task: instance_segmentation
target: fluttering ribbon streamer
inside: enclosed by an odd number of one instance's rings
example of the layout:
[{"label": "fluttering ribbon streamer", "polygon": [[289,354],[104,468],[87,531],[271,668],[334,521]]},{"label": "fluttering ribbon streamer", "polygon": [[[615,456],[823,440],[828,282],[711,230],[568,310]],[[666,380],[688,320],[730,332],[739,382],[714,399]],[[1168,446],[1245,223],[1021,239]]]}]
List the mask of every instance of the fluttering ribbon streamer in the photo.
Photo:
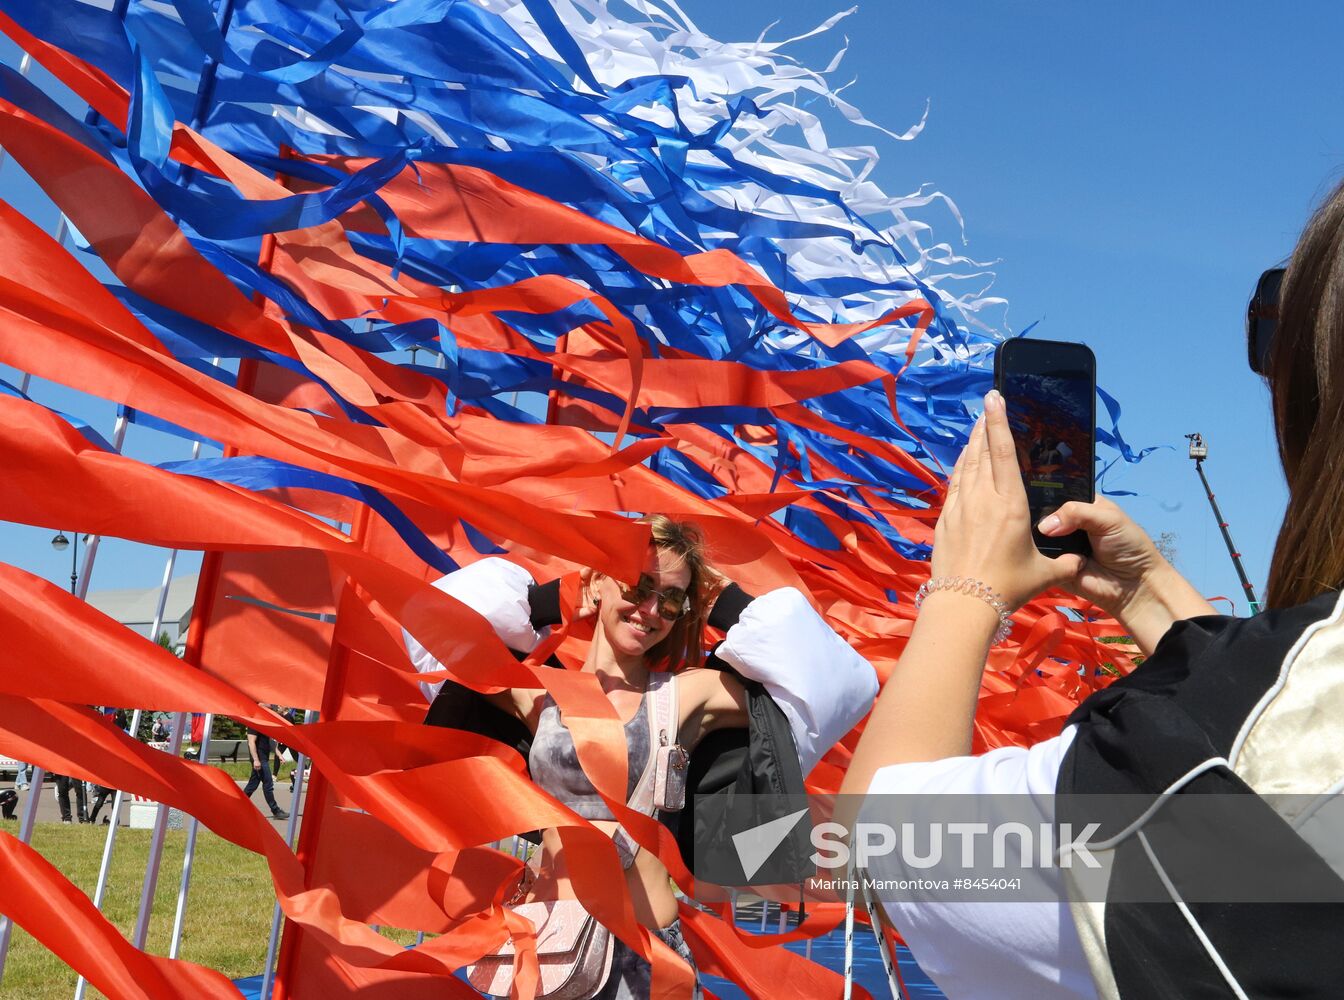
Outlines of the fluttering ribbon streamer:
[{"label": "fluttering ribbon streamer", "polygon": [[[265,861],[288,922],[277,996],[392,990],[400,997],[474,995],[453,973],[511,935],[518,944],[522,996],[538,982],[530,928],[504,908],[518,863],[482,845],[545,826],[559,829],[575,885],[591,910],[653,966],[653,996],[687,996],[685,967],[635,920],[610,840],[532,785],[513,751],[467,734],[428,730],[400,630],[408,627],[458,681],[477,690],[545,687],[562,707],[584,769],[614,814],[687,893],[693,882],[668,831],[628,808],[621,722],[589,676],[515,662],[484,621],[425,582],[482,554],[505,553],[543,579],[590,567],[624,579],[637,575],[648,532],[622,514],[659,511],[698,522],[718,566],[752,593],[795,585],[885,679],[905,645],[950,465],[967,438],[997,336],[992,295],[943,291],[984,269],[944,245],[925,246],[917,212],[941,192],[888,196],[870,179],[876,150],[832,147],[814,107],[829,106],[858,126],[877,128],[775,42],[719,43],[672,5],[640,3],[638,20],[620,19],[606,0],[248,1],[223,29],[206,0],[108,10],[76,0],[0,0],[0,29],[98,113],[87,125],[17,74],[0,69],[0,143],[44,189],[116,280],[106,285],[13,209],[0,203],[0,234],[12,264],[0,278],[0,363],[114,401],[145,426],[228,448],[227,457],[152,466],[115,453],[86,425],[0,385],[0,446],[13,473],[0,490],[0,520],[101,533],[228,558],[198,596],[200,648],[192,670],[55,588],[0,565],[0,603],[11,666],[0,673],[0,751],[177,806]],[[1074,704],[1131,666],[1131,648],[1098,643],[1122,630],[1077,599],[1055,592],[1020,609],[1013,638],[991,652],[975,726],[977,750],[1054,735]],[[292,853],[222,773],[144,749],[62,698],[77,689],[81,700],[227,715],[275,735],[316,762],[300,850]],[[138,953],[27,847],[3,840],[0,861],[41,891],[0,895],[0,907],[107,993],[132,978],[150,995],[235,995],[209,970]],[[781,947],[835,926],[835,912],[817,913],[791,934],[756,937],[735,927],[725,907],[681,907],[688,940],[702,967],[757,993],[805,998],[835,992],[838,977]],[[247,635],[269,635],[296,667],[278,678],[244,664]],[[812,791],[837,789],[857,730],[806,776]],[[320,723],[293,728],[259,706],[280,699],[324,712]],[[1112,422],[1097,438],[1120,462],[1143,458],[1119,436],[1119,404],[1103,394]],[[365,925],[411,926],[438,935],[409,950],[394,946]],[[352,842],[370,846],[358,879],[339,860]],[[558,638],[563,663],[582,662],[578,632]],[[11,664],[59,663],[39,681]]]}]

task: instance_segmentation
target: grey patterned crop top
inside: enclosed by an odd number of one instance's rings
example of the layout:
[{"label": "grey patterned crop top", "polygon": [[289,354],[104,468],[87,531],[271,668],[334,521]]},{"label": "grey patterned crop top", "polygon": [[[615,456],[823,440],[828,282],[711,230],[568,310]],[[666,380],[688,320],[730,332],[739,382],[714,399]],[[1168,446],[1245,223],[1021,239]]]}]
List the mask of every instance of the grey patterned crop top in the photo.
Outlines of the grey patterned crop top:
[{"label": "grey patterned crop top", "polygon": [[[582,817],[591,820],[615,820],[613,816],[580,765],[572,736],[561,719],[559,709],[549,694],[545,694],[543,707],[529,752],[528,763],[533,782]],[[624,727],[628,750],[628,772],[626,796],[628,802],[649,760],[651,743],[646,702],[648,695],[647,688],[635,715]]]}]

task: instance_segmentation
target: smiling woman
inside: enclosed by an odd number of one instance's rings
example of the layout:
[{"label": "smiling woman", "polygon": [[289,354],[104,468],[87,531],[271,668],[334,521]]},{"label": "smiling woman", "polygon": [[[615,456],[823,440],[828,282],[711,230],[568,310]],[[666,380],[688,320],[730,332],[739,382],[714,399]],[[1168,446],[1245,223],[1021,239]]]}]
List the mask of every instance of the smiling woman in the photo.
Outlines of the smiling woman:
[{"label": "smiling woman", "polygon": [[[660,515],[649,518],[651,541],[643,572],[633,587],[597,574],[590,574],[583,594],[599,617],[601,634],[613,641],[612,653],[656,664],[667,662],[684,668],[698,666],[703,658],[700,639],[709,605],[717,595],[722,578],[707,564],[703,542],[695,526]],[[634,646],[622,640],[630,629],[638,640]],[[628,626],[626,632],[616,626],[621,624]],[[602,611],[603,594],[607,603]]]},{"label": "smiling woman", "polygon": [[[698,527],[659,515],[646,518],[651,540],[637,580],[625,581],[591,570],[582,571],[579,605],[570,622],[591,621],[594,632],[580,671],[593,676],[623,726],[627,767],[626,802],[633,809],[660,819],[675,831],[684,861],[691,867],[695,844],[705,831],[686,804],[688,789],[701,799],[726,791],[803,793],[802,774],[868,711],[877,690],[874,670],[828,627],[800,592],[786,587],[755,600],[712,568]],[[554,698],[547,690],[516,688],[485,696],[450,681],[424,688],[433,701],[427,721],[491,736],[520,750],[536,785],[615,840],[635,917],[695,971],[695,962],[682,934],[668,870],[655,854],[644,850],[623,830],[582,764],[575,740]],[[571,861],[557,829],[543,830],[537,863],[511,901],[537,926],[543,997],[550,995],[563,976],[586,976],[582,952],[592,952],[591,992],[574,993],[612,1000],[640,1000],[650,995],[650,964],[591,921],[571,881]],[[449,575],[435,584],[486,617],[502,640],[519,654],[534,649],[546,627],[561,623],[559,580],[538,587],[520,566],[490,557]],[[477,964],[472,983],[489,995],[508,994],[513,952],[506,950]],[[408,633],[407,647],[421,672],[440,669],[438,662]],[[706,661],[703,643],[707,624],[728,634]],[[547,962],[552,937],[570,958]]]}]

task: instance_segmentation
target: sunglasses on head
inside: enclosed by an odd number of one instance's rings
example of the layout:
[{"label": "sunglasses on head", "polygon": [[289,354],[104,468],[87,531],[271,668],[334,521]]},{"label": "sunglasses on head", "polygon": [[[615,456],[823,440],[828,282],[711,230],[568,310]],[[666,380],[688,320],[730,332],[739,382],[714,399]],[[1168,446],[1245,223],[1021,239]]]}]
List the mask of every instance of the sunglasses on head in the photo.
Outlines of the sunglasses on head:
[{"label": "sunglasses on head", "polygon": [[643,605],[651,597],[657,597],[656,610],[660,617],[669,622],[675,622],[690,609],[689,597],[684,589],[672,587],[661,591],[656,589],[653,577],[642,573],[636,586],[619,585],[622,599],[637,606]]},{"label": "sunglasses on head", "polygon": [[1263,376],[1267,374],[1268,358],[1279,315],[1279,295],[1285,269],[1280,266],[1265,271],[1258,281],[1253,295],[1248,306],[1246,324],[1248,359],[1252,371]]}]

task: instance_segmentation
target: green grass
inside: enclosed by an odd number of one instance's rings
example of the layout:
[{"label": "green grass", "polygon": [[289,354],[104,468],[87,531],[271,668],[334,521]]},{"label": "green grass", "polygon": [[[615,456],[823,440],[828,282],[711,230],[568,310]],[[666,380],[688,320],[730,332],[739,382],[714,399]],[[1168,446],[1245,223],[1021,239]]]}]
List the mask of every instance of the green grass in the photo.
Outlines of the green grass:
[{"label": "green grass", "polygon": [[[233,979],[261,972],[275,897],[263,859],[230,843],[202,828],[199,833],[180,957],[218,969]],[[5,1000],[52,1000],[73,996],[76,974],[20,927],[15,927],[0,995]],[[33,846],[91,898],[95,888],[107,827],[40,823],[34,831]],[[133,928],[152,831],[123,829],[119,831],[103,912],[128,938]],[[150,953],[167,954],[182,867],[185,832],[169,830],[146,948]],[[16,821],[0,821],[0,829],[17,835]],[[86,996],[102,996],[91,988]]]},{"label": "green grass", "polygon": [[[244,760],[237,762],[219,762],[212,765],[220,768],[237,780],[246,781],[250,776],[252,772],[251,762]],[[275,784],[287,783],[295,767],[292,762],[284,762],[279,772],[274,778]]]},{"label": "green grass", "polygon": [[[201,827],[198,838],[180,958],[217,969],[233,980],[262,972],[275,899],[269,872],[262,857],[238,847]],[[72,996],[77,977],[74,972],[20,927],[15,927],[0,993],[0,1000],[65,1000]],[[38,823],[34,832],[33,847],[92,899],[108,827]],[[152,831],[119,829],[103,912],[128,939],[133,931]],[[186,832],[168,830],[146,950],[152,954],[167,955],[182,868]],[[413,943],[414,931],[385,928],[384,935],[403,945]],[[18,821],[0,821],[0,830],[17,836]],[[85,996],[102,997],[102,993],[90,988]]]}]

